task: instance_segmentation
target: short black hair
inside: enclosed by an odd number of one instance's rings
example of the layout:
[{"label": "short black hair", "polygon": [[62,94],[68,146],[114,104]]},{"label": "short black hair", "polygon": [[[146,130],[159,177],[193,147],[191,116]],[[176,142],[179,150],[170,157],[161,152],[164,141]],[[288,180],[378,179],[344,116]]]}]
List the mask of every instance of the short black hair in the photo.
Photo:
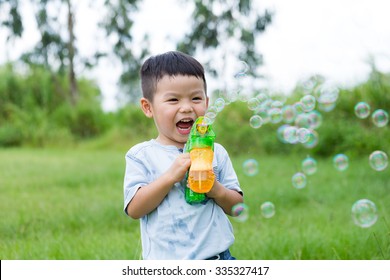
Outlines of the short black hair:
[{"label": "short black hair", "polygon": [[172,51],[149,57],[143,64],[140,70],[141,82],[143,97],[151,101],[152,101],[157,86],[157,82],[166,75],[171,76],[183,75],[188,76],[194,76],[203,80],[205,91],[207,95],[207,88],[204,70],[203,66],[194,58],[187,54],[177,51]]}]

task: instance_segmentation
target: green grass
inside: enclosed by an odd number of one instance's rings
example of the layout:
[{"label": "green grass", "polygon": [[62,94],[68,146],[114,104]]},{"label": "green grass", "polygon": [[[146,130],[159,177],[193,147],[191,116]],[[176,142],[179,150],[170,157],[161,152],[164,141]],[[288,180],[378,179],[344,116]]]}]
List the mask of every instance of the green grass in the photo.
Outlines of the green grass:
[{"label": "green grass", "polygon": [[[234,256],[240,259],[285,259],[289,260],[300,259],[390,259],[390,169],[380,172],[372,171],[366,158],[350,159],[350,167],[344,172],[335,171],[331,159],[318,159],[318,172],[308,177],[308,185],[302,189],[296,189],[291,186],[291,176],[300,169],[301,155],[274,156],[253,155],[232,158],[245,194],[245,201],[249,208],[249,219],[243,223],[232,219],[236,241],[231,249]],[[124,158],[125,150],[67,149],[23,149],[0,149],[0,259],[140,259],[141,251],[138,222],[126,217],[123,212],[123,196],[122,185],[125,165]],[[353,224],[350,213],[352,204],[360,198],[368,198],[377,204],[379,219],[371,228],[361,228]],[[242,170],[242,162],[251,156],[259,161],[259,173],[251,177],[245,175]],[[276,215],[268,220],[260,215],[260,206],[265,201],[274,202],[276,209]]]}]

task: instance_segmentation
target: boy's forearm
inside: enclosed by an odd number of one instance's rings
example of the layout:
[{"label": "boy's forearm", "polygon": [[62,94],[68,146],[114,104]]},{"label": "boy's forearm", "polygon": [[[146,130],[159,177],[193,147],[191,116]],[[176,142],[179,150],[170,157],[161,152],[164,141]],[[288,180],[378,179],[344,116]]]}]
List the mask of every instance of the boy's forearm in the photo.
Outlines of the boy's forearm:
[{"label": "boy's forearm", "polygon": [[237,204],[243,202],[243,196],[238,192],[237,191],[225,188],[222,184],[217,181],[216,181],[214,186],[211,192],[206,195],[211,198],[223,209],[226,214],[231,215],[232,211],[232,207]]},{"label": "boy's forearm", "polygon": [[166,173],[153,182],[146,186],[139,188],[135,195],[128,205],[127,208],[127,214],[134,219],[138,219],[148,214],[157,208],[157,207],[168,193],[172,187],[174,183],[171,177]]}]

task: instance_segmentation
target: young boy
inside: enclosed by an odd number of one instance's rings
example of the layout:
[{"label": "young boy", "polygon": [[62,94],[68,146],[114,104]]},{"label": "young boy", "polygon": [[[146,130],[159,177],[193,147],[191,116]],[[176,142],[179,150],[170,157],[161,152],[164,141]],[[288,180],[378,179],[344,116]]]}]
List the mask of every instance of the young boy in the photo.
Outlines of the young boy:
[{"label": "young boy", "polygon": [[185,183],[185,175],[191,164],[189,153],[183,153],[183,149],[189,135],[192,125],[197,118],[205,114],[209,100],[206,93],[206,81],[202,65],[192,57],[183,53],[175,51],[151,57],[145,61],[140,71],[143,96],[140,101],[142,110],[147,117],[153,118],[158,132],[157,138],[135,145],[126,153],[126,168],[124,182],[124,212],[134,219],[140,219],[143,259],[235,259],[230,255],[229,248],[234,242],[233,228],[226,214],[230,215],[233,206],[244,201],[236,174],[226,151],[220,144],[214,143],[213,169],[216,179],[204,203],[191,205],[186,202],[184,197]]}]

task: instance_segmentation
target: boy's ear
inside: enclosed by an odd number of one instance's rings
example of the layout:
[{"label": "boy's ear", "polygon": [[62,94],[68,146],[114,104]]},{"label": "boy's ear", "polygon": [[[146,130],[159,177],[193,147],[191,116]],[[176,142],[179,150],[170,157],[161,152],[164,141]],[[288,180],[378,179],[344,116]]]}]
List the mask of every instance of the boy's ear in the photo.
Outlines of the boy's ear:
[{"label": "boy's ear", "polygon": [[153,117],[151,102],[145,98],[141,98],[140,102],[141,106],[141,108],[144,113],[147,117],[151,118]]}]

